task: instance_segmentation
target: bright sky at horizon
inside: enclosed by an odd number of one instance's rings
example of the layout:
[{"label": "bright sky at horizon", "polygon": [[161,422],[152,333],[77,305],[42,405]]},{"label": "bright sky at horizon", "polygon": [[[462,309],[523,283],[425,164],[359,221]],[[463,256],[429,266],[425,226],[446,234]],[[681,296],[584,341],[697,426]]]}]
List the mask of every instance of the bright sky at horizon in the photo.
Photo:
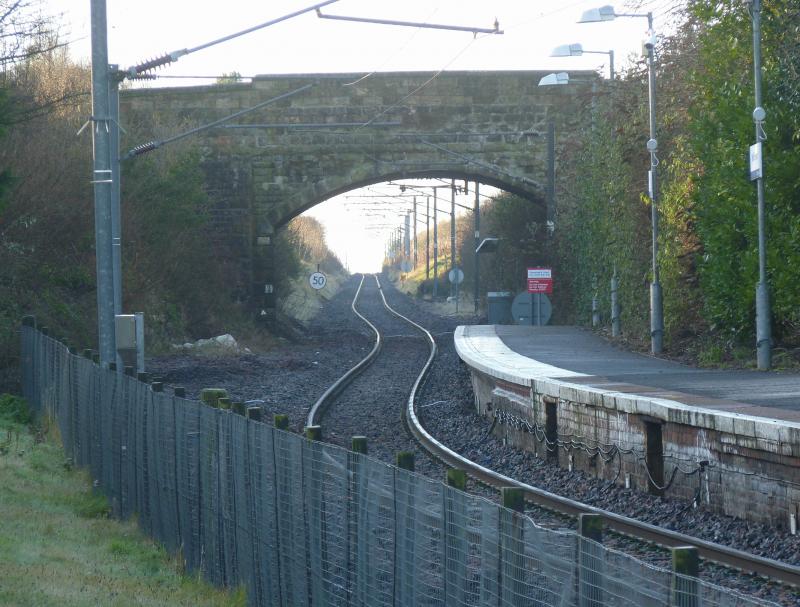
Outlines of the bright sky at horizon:
[{"label": "bright sky at horizon", "polygon": [[[553,58],[548,56],[555,46],[580,42],[586,50],[615,51],[618,70],[640,51],[647,20],[638,18],[621,18],[609,23],[576,24],[583,11],[603,5],[602,0],[542,0],[534,3],[510,0],[407,0],[397,3],[362,0],[340,0],[321,10],[330,14],[491,28],[497,18],[504,35],[473,35],[469,33],[322,20],[312,12],[185,57],[156,73],[165,77],[145,86],[174,86],[197,82],[176,77],[215,76],[236,71],[246,77],[259,74],[340,72],[362,74],[374,71],[429,70],[508,70],[537,69],[557,71],[599,69],[607,76],[608,59],[605,55]],[[254,3],[250,0],[227,0],[223,3],[200,0],[107,0],[109,61],[124,68],[178,49],[191,48],[315,4],[313,0],[275,0],[269,3]],[[380,263],[389,231],[369,228],[370,220],[340,196],[309,211],[325,224],[330,246],[355,271],[376,269]],[[90,0],[43,0],[44,12],[63,13],[62,32],[74,60],[90,61]],[[664,0],[649,0],[636,12],[654,11],[658,29]],[[616,9],[629,11],[621,1]]]}]

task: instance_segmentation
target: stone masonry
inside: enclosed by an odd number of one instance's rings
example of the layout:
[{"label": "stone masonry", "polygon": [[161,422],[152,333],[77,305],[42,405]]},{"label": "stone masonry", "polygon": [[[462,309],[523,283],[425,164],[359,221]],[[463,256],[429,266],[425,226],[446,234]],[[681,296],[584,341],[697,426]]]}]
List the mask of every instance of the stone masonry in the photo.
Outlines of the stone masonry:
[{"label": "stone masonry", "polygon": [[198,87],[125,90],[121,97],[121,121],[125,127],[136,126],[137,138],[162,140],[193,127],[207,124],[275,97],[311,85],[303,91],[192,137],[207,177],[207,189],[214,202],[215,232],[223,237],[241,259],[244,273],[254,294],[269,292],[272,239],[275,231],[302,212],[331,197],[357,187],[400,178],[442,177],[475,180],[542,202],[546,180],[546,134],[548,121],[554,121],[558,143],[579,135],[578,109],[586,106],[592,85],[537,87],[543,72],[510,71],[506,72],[380,73],[361,80],[354,74],[259,76],[251,82]]}]

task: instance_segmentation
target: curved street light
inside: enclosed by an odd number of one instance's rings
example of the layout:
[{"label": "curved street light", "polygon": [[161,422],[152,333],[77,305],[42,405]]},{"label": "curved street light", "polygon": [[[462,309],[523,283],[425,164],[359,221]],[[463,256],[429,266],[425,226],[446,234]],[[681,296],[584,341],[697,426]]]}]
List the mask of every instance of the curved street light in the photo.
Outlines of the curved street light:
[{"label": "curved street light", "polygon": [[555,57],[581,56],[585,54],[603,54],[609,56],[609,79],[613,81],[615,77],[614,62],[614,50],[604,51],[598,51],[584,50],[581,43],[572,43],[574,44],[569,44],[557,46],[551,51],[550,56]]},{"label": "curved street light", "polygon": [[659,278],[658,251],[658,193],[657,170],[658,160],[656,154],[658,147],[656,135],[656,96],[655,47],[656,39],[653,27],[653,13],[616,13],[613,6],[607,5],[598,8],[590,9],[584,12],[577,23],[590,23],[611,21],[618,17],[631,17],[646,18],[648,22],[647,38],[644,45],[647,52],[649,85],[649,138],[647,142],[647,149],[651,162],[648,175],[649,193],[651,201],[652,245],[652,269],[653,279],[650,286],[651,353],[656,354],[662,352],[664,327],[663,316],[663,296]]}]

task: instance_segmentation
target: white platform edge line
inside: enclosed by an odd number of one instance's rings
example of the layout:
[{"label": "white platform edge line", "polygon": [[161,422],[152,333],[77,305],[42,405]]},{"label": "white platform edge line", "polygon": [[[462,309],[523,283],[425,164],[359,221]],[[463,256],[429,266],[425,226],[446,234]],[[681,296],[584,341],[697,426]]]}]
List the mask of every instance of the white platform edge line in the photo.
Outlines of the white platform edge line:
[{"label": "white platform edge line", "polygon": [[[563,369],[525,357],[508,348],[497,334],[493,325],[459,325],[454,332],[454,343],[457,354],[469,366],[493,377],[528,387],[533,387],[535,382],[548,383],[540,393],[557,395],[564,389],[569,389],[589,395],[593,394],[603,399],[626,400],[647,403],[651,408],[647,413],[668,421],[687,422],[673,419],[668,412],[675,411],[691,415],[717,417],[732,421],[753,422],[756,426],[753,438],[769,439],[775,433],[767,431],[758,432],[758,426],[792,428],[800,431],[800,423],[700,407],[669,399],[653,398],[633,393],[616,392],[569,382],[553,377],[587,377],[588,375]],[[692,420],[692,425],[714,430],[721,430],[717,425],[702,424],[702,419]],[[497,352],[494,356],[483,351]],[[480,333],[473,337],[472,332]]]}]

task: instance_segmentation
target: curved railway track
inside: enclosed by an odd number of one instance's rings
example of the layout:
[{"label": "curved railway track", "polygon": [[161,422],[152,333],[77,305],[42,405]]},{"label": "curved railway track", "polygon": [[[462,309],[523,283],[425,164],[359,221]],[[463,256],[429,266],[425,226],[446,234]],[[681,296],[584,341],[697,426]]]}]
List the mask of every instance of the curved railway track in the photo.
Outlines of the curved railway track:
[{"label": "curved railway track", "polygon": [[[408,395],[402,415],[406,428],[421,447],[436,460],[449,467],[462,469],[473,479],[492,488],[515,487],[523,490],[526,501],[559,513],[574,516],[581,514],[601,515],[606,527],[621,534],[665,547],[694,546],[702,558],[741,571],[765,576],[776,582],[800,588],[800,567],[759,556],[636,520],[545,491],[480,465],[460,455],[432,436],[421,424],[416,409],[417,397],[436,356],[436,342],[428,330],[395,310],[388,304],[377,276],[374,276],[384,307],[393,315],[421,333],[429,347],[429,354]],[[339,397],[363,370],[375,361],[382,348],[384,341],[380,331],[355,308],[367,276],[363,276],[351,306],[353,312],[375,332],[375,344],[369,354],[334,383],[317,401],[308,414],[307,425],[318,425],[331,403]]]}]

